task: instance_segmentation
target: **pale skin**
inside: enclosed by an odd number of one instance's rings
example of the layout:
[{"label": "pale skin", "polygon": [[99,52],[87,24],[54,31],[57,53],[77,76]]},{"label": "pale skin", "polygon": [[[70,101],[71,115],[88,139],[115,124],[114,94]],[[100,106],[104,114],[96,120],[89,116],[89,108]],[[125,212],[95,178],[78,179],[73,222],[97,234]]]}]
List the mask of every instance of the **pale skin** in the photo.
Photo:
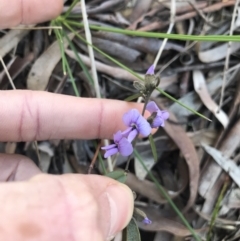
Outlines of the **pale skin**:
[{"label": "pale skin", "polygon": [[[23,156],[0,154],[0,202],[1,206],[0,225],[0,240],[9,241],[26,241],[30,240],[39,241],[75,241],[79,240],[90,241],[102,241],[109,240],[127,225],[131,217],[133,209],[133,196],[131,190],[126,186],[106,177],[94,175],[82,175],[72,174],[57,176],[42,174],[32,161]],[[79,139],[112,138],[112,134],[119,130],[123,130],[122,115],[132,108],[142,109],[142,105],[112,100],[102,100],[79,98],[43,92],[20,90],[14,91],[0,91],[0,141],[27,141],[53,139]],[[48,20],[55,17],[61,13],[63,0],[0,0],[0,28],[13,27],[21,23],[30,24]]]}]

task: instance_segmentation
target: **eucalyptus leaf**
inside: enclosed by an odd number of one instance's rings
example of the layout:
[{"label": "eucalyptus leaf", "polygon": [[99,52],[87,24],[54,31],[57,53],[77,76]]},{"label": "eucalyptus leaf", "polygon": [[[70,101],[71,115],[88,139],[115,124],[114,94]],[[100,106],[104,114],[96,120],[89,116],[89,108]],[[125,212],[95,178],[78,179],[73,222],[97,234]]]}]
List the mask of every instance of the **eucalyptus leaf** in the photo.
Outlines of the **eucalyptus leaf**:
[{"label": "eucalyptus leaf", "polygon": [[141,241],[141,239],[138,227],[134,218],[132,218],[128,225],[123,231],[123,239],[121,240],[126,241]]},{"label": "eucalyptus leaf", "polygon": [[118,181],[122,183],[125,183],[127,178],[127,172],[123,170],[115,170],[117,171],[110,172],[106,174],[106,176]]},{"label": "eucalyptus leaf", "polygon": [[151,148],[155,162],[157,162],[157,158],[158,160],[157,156],[157,152],[156,147],[152,134],[150,134],[148,138],[149,138],[149,140]]}]

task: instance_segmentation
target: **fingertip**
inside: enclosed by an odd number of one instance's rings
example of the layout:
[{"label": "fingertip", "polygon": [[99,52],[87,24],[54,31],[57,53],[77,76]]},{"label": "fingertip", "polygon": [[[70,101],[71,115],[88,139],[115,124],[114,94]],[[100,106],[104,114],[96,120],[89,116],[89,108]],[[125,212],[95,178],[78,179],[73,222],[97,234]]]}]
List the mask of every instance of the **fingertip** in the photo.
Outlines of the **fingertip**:
[{"label": "fingertip", "polygon": [[125,185],[120,183],[119,183],[112,185],[108,186],[106,191],[110,209],[110,224],[109,231],[107,236],[107,240],[108,239],[114,236],[120,231],[127,226],[132,216],[133,212],[134,203],[133,194],[131,190]]},{"label": "fingertip", "polygon": [[47,21],[53,19],[59,15],[61,14],[63,7],[63,0],[40,0],[42,1],[36,0],[24,0],[22,4],[22,18],[21,23],[24,24],[33,24],[35,23]]}]

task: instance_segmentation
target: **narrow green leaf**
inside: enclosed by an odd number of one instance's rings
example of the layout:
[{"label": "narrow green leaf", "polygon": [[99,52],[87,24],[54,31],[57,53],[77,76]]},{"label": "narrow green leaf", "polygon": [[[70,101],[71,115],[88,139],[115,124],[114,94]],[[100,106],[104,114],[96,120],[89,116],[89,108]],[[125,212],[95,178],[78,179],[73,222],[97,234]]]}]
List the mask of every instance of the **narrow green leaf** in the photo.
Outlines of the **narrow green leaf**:
[{"label": "narrow green leaf", "polygon": [[72,10],[79,1],[80,0],[74,0],[74,1],[69,8],[66,13],[62,16],[61,17],[65,19],[68,17]]},{"label": "narrow green leaf", "polygon": [[140,93],[136,93],[136,94],[130,96],[123,100],[126,101],[128,102],[133,100],[136,99],[142,95]]},{"label": "narrow green leaf", "polygon": [[123,170],[115,170],[117,171],[110,172],[106,174],[106,176],[116,180],[122,183],[125,183],[127,178],[127,172],[126,172]]},{"label": "narrow green leaf", "polygon": [[[94,25],[89,25],[90,29],[97,30],[99,30],[109,32],[119,33],[127,35],[143,37],[152,38],[165,38],[179,40],[203,41],[209,41],[226,42],[230,42],[228,41],[235,42],[240,42],[240,35],[231,35],[233,36],[225,35],[191,35],[175,34],[159,33],[153,32],[135,31],[117,28],[110,27],[106,27]],[[76,21],[66,20],[68,23],[74,26],[83,27],[83,23],[78,22]]]},{"label": "narrow green leaf", "polygon": [[123,239],[121,240],[126,241],[141,241],[141,239],[138,227],[134,218],[133,217],[127,226],[123,231]]},{"label": "narrow green leaf", "polygon": [[156,146],[152,135],[151,133],[148,137],[150,142],[151,148],[155,162],[157,162],[158,156],[157,158],[157,153]]},{"label": "narrow green leaf", "polygon": [[[77,88],[75,81],[73,77],[72,72],[69,65],[65,54],[63,42],[64,39],[63,32],[56,29],[57,30],[54,30],[60,47],[62,58],[62,64],[64,75],[67,72],[70,78],[75,94],[75,95],[79,97],[80,95]],[[57,25],[57,22],[56,23]]]},{"label": "narrow green leaf", "polygon": [[[64,50],[63,43],[63,39],[61,34],[59,30],[58,29],[54,29],[54,32],[58,42],[61,53],[62,59],[62,64],[63,74],[66,75],[66,65],[65,61],[66,61]],[[56,23],[55,25],[57,25]]]},{"label": "narrow green leaf", "polygon": [[68,36],[64,30],[63,29],[63,33],[66,38],[68,42],[70,47],[74,53],[78,62],[82,69],[84,73],[88,79],[91,85],[93,85],[94,82],[87,68],[83,62],[78,54],[78,53],[75,47],[71,41],[70,40]]},{"label": "narrow green leaf", "polygon": [[164,91],[159,88],[156,88],[156,90],[157,90],[162,94],[166,96],[168,98],[177,103],[191,112],[201,117],[202,118],[207,119],[205,120],[211,121],[211,120],[198,112],[190,108],[179,101],[170,95],[168,94]]}]

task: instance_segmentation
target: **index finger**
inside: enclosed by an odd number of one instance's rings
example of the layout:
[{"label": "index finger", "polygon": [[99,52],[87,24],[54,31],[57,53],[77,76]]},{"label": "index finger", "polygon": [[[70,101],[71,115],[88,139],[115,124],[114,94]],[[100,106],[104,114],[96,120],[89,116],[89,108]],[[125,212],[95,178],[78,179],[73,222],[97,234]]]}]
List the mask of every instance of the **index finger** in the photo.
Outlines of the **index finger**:
[{"label": "index finger", "polygon": [[19,25],[20,24],[31,24],[46,21],[51,19],[57,16],[61,13],[63,5],[63,0],[0,0],[0,28],[7,28]]},{"label": "index finger", "polygon": [[131,103],[122,101],[101,99],[82,98],[39,91],[21,90],[11,90],[9,91],[0,91],[0,141],[27,141],[53,139],[85,139],[108,138],[112,138],[113,133],[126,129],[122,121],[123,114],[133,108],[142,110],[143,104]]}]

